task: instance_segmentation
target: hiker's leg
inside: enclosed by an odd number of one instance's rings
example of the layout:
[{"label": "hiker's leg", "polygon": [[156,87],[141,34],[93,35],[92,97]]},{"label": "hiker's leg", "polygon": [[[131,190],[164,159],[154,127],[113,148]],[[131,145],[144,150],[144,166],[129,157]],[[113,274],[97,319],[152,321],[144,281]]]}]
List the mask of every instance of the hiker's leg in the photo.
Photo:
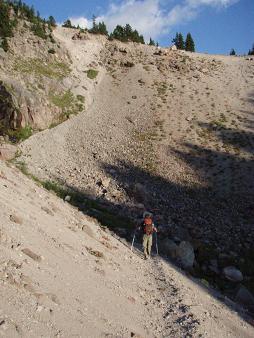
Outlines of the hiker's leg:
[{"label": "hiker's leg", "polygon": [[153,240],[152,235],[150,235],[149,237],[148,235],[147,246],[147,250],[149,257],[151,253],[152,243],[152,238]]},{"label": "hiker's leg", "polygon": [[148,254],[147,250],[148,240],[148,236],[145,234],[144,233],[143,240],[143,244],[144,254],[146,258]]}]

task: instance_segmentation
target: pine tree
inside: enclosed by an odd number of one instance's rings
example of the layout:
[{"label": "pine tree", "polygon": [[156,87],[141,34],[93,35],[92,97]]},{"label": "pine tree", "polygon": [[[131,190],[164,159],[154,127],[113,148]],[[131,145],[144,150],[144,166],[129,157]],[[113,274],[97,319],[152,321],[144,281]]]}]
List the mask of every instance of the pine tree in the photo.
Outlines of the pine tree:
[{"label": "pine tree", "polygon": [[137,30],[132,30],[132,27],[128,24],[124,27],[120,26],[122,25],[117,25],[113,32],[110,34],[109,38],[110,40],[115,39],[117,39],[123,42],[126,42],[131,41],[144,44],[144,39],[143,35],[140,35]]},{"label": "pine tree", "polygon": [[50,26],[55,27],[57,26],[56,21],[53,16],[49,16],[48,22]]},{"label": "pine tree", "polygon": [[107,28],[105,23],[103,22],[99,22],[98,27],[98,33],[104,35],[106,35],[107,37],[108,33]]},{"label": "pine tree", "polygon": [[249,50],[248,55],[254,55],[254,45],[253,43],[252,49]]},{"label": "pine tree", "polygon": [[151,46],[155,46],[155,41],[150,37],[149,45]]},{"label": "pine tree", "polygon": [[177,49],[182,50],[186,49],[185,48],[184,40],[183,37],[182,33],[178,33],[177,31],[175,38],[171,41],[176,45]]},{"label": "pine tree", "polygon": [[96,17],[94,14],[92,18],[93,25],[91,31],[91,32],[96,33],[97,30]]},{"label": "pine tree", "polygon": [[112,37],[115,39],[117,39],[121,41],[125,41],[125,34],[124,29],[121,25],[117,25],[112,34]]},{"label": "pine tree", "polygon": [[195,46],[194,41],[190,33],[188,33],[186,37],[185,45],[185,49],[186,51],[195,52]]},{"label": "pine tree", "polygon": [[235,56],[236,54],[235,50],[232,48],[230,52],[231,57],[232,56]]},{"label": "pine tree", "polygon": [[69,28],[73,28],[71,21],[68,19],[67,19],[62,26],[62,27]]},{"label": "pine tree", "polygon": [[142,35],[140,35],[139,38],[139,43],[144,44],[145,44],[144,36]]},{"label": "pine tree", "polygon": [[127,39],[128,40],[132,40],[133,34],[133,30],[130,24],[126,24],[126,25],[124,29],[124,33]]},{"label": "pine tree", "polygon": [[178,44],[177,48],[181,50],[184,50],[185,49],[185,45],[182,33],[179,33],[178,38]]}]

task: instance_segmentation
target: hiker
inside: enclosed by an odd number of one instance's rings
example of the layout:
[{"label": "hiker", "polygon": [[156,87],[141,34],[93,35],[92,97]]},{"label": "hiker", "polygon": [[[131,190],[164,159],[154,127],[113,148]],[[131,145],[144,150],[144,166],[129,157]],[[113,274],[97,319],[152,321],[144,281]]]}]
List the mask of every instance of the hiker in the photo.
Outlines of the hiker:
[{"label": "hiker", "polygon": [[152,218],[152,214],[150,213],[145,213],[143,216],[143,220],[141,224],[140,224],[138,228],[139,230],[142,229],[143,233],[143,243],[144,255],[145,259],[146,259],[150,258],[152,245],[153,236],[153,232],[157,232],[157,228],[154,225]]}]

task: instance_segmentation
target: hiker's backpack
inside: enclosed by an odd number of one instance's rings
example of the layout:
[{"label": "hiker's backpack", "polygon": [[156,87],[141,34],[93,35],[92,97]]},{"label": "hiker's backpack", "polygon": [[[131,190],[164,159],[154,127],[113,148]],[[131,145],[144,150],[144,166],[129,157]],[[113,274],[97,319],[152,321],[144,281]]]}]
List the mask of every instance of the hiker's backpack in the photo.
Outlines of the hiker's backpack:
[{"label": "hiker's backpack", "polygon": [[145,218],[144,221],[144,231],[146,235],[151,235],[153,232],[153,223],[151,218]]}]

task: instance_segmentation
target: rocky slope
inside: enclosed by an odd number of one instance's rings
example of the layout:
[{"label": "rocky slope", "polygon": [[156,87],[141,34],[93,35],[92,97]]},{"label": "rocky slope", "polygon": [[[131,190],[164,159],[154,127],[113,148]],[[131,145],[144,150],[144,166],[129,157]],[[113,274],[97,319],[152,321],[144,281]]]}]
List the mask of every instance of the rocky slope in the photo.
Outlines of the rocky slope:
[{"label": "rocky slope", "polygon": [[[160,226],[159,244],[164,254],[189,269],[192,275],[201,279],[205,285],[211,285],[224,293],[227,304],[236,306],[233,301],[240,302],[251,316],[254,311],[254,299],[245,287],[254,292],[253,247],[253,231],[251,213],[253,202],[253,132],[253,98],[254,62],[241,57],[232,57],[192,54],[130,43],[126,44],[87,34],[73,36],[75,31],[58,27],[53,33],[64,58],[68,59],[68,73],[60,81],[50,80],[43,74],[40,81],[50,84],[39,92],[34,92],[47,101],[54,83],[62,87],[58,95],[53,91],[53,101],[59,105],[61,113],[66,112],[66,101],[73,103],[73,98],[85,100],[86,110],[55,127],[35,134],[19,146],[18,156],[15,162],[24,172],[58,194],[78,207],[83,213],[97,218],[102,224],[112,227],[116,233],[130,241],[132,233],[128,228],[146,209],[154,212],[156,223]],[[182,336],[188,332],[196,338],[201,315],[198,311],[197,318],[192,320],[190,315],[182,315],[190,325],[175,318],[175,322],[168,325],[162,320],[163,330],[153,327],[149,329],[155,337]],[[240,332],[237,320],[236,334],[222,327],[217,317],[214,331],[206,331],[207,337],[220,336],[220,329],[224,336],[248,336],[248,332]],[[146,266],[157,277],[168,264],[160,259]],[[108,332],[119,332],[120,336],[131,334],[115,328]],[[137,331],[145,336],[149,335],[138,326]],[[174,313],[176,304],[170,299],[173,305],[169,313]],[[167,283],[169,271],[162,279]],[[16,69],[17,74],[23,74],[22,69]],[[50,115],[52,110],[50,105],[46,105]],[[44,127],[50,123],[51,115]],[[38,113],[38,119],[45,119]],[[33,82],[36,77],[33,70]]]},{"label": "rocky slope", "polygon": [[[250,214],[253,198],[253,180],[252,176],[253,162],[253,136],[252,132],[253,112],[252,88],[254,67],[253,62],[242,57],[232,57],[191,54],[129,43],[125,44],[114,41],[105,43],[105,47],[101,49],[99,62],[105,73],[94,95],[94,101],[85,112],[52,130],[48,130],[33,136],[20,147],[23,154],[20,160],[25,162],[31,172],[41,179],[56,181],[83,194],[84,198],[96,199],[108,209],[118,214],[127,215],[135,219],[146,209],[154,210],[159,224],[164,226],[165,233],[178,244],[183,240],[190,240],[195,250],[197,263],[194,273],[205,276],[212,284],[231,289],[224,280],[221,284],[221,272],[225,266],[234,265],[245,274],[245,286],[252,288],[254,272],[252,266],[253,248],[252,244],[254,235]],[[72,52],[73,66],[77,68],[83,56],[79,48],[85,48],[87,41],[74,41],[61,29],[57,29],[57,37]],[[217,269],[211,268],[210,260],[215,260]],[[86,205],[80,205],[85,211],[90,212]]]}]

